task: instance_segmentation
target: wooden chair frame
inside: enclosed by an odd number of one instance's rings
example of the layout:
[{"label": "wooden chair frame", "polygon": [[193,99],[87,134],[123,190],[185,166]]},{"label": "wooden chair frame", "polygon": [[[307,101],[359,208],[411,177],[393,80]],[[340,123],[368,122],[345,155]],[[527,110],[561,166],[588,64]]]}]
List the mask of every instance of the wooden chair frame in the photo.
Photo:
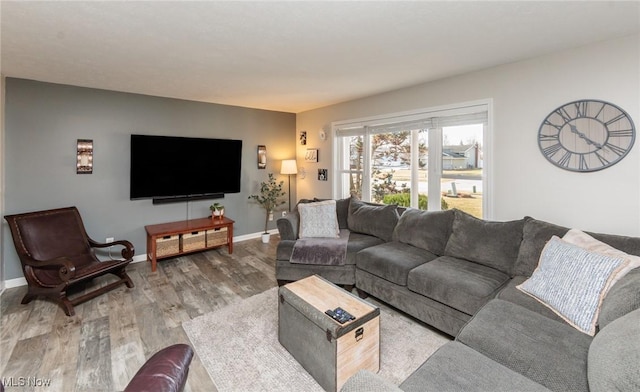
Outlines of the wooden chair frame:
[{"label": "wooden chair frame", "polygon": [[[23,273],[28,285],[28,290],[21,303],[25,305],[40,295],[59,303],[67,316],[75,315],[74,306],[114,289],[123,283],[129,288],[133,288],[134,284],[125,269],[134,256],[134,246],[128,241],[122,240],[106,243],[100,243],[90,238],[87,234],[82,220],[76,206],[57,209],[4,216],[10,228],[16,250],[22,265]],[[65,241],[64,233],[73,234],[73,247],[83,249],[82,255],[68,255],[60,254],[48,259],[39,259],[33,255],[38,252],[28,248],[30,243],[34,242],[34,234],[25,232],[33,228],[45,234],[49,229],[63,232],[55,238],[60,241]],[[89,281],[104,274],[114,274],[118,280],[72,299],[67,297],[67,290],[72,286]],[[95,255],[94,248],[108,248],[116,245],[124,247],[121,251],[122,259],[101,261]],[[62,227],[51,225],[51,221],[63,217],[68,224]],[[38,274],[46,270],[52,278],[45,282]],[[37,246],[46,248],[46,241],[51,238],[43,239],[45,243]],[[82,258],[81,266],[77,261]]]}]

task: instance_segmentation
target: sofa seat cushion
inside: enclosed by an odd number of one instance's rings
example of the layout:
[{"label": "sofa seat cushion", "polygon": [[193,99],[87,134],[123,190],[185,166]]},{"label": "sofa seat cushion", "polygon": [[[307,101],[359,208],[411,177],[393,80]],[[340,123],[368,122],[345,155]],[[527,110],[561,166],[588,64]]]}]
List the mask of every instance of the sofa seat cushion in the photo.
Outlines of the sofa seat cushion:
[{"label": "sofa seat cushion", "polygon": [[460,210],[455,210],[455,215],[452,226],[452,231],[445,248],[444,255],[455,257],[475,262],[498,270],[512,276],[515,262],[517,258],[522,238],[524,219],[505,222],[490,221],[479,219]]},{"label": "sofa seat cushion", "polygon": [[395,284],[402,286],[407,286],[407,277],[410,271],[416,267],[435,259],[437,256],[429,252],[422,249],[398,242],[390,242],[368,248],[357,253],[356,258],[356,267]]},{"label": "sofa seat cushion", "polygon": [[408,289],[471,315],[475,314],[482,306],[496,295],[498,291],[509,279],[508,275],[495,269],[469,261],[446,256],[442,256],[428,263],[418,266],[409,272],[407,285]]},{"label": "sofa seat cushion", "polygon": [[515,276],[502,288],[496,296],[496,298],[511,302],[520,306],[524,307],[541,315],[557,321],[564,322],[562,318],[554,312],[548,307],[542,304],[541,302],[517,289],[516,286],[522,283],[529,278],[525,276]]},{"label": "sofa seat cushion", "polygon": [[553,391],[588,391],[587,370],[587,359],[589,346],[593,338],[562,322],[555,321],[530,310],[510,302],[498,299],[494,299],[485,305],[458,334],[456,340]]},{"label": "sofa seat cushion", "polygon": [[277,280],[284,281],[296,281],[312,275],[319,275],[335,284],[342,285],[355,285],[355,265],[339,265],[303,264],[290,263],[288,260],[277,260],[275,268],[275,276]]},{"label": "sofa seat cushion", "polygon": [[350,235],[347,247],[347,258],[349,264],[356,264],[356,254],[360,251],[364,249],[382,244],[384,244],[384,241],[377,237],[365,234],[351,232]]},{"label": "sofa seat cushion", "polygon": [[502,391],[506,392],[519,391],[549,391],[547,388],[490,359],[474,350],[458,342],[450,342],[440,348],[424,363],[399,386],[405,392],[431,391],[435,392],[446,391],[488,391],[497,392]]},{"label": "sofa seat cushion", "polygon": [[[349,236],[349,240],[347,244],[347,255],[345,264],[351,265],[355,264],[356,260],[355,256],[358,251],[366,248],[384,243],[384,241],[376,237],[364,234],[351,232]],[[296,241],[288,240],[283,240],[278,243],[276,250],[276,260],[283,260],[290,261]]]}]

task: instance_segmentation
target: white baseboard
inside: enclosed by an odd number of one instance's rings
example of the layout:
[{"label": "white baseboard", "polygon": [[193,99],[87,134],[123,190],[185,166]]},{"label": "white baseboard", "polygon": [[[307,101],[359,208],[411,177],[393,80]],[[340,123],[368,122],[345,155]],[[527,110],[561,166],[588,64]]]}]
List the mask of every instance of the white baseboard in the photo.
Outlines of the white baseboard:
[{"label": "white baseboard", "polygon": [[[19,278],[10,279],[4,281],[4,290],[8,289],[21,286],[26,286],[27,284],[26,280],[23,276]],[[258,232],[239,236],[233,238],[233,242],[235,243],[257,238],[261,238],[260,237],[262,233]],[[133,257],[132,263],[136,263],[146,261],[146,254],[140,254]],[[274,234],[278,233],[277,229],[269,230],[269,233]]]}]

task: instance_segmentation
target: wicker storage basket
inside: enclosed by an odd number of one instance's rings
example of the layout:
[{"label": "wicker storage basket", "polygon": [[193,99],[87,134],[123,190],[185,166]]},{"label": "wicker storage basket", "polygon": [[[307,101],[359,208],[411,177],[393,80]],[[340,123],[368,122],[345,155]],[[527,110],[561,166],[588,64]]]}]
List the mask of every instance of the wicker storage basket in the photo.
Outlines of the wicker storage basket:
[{"label": "wicker storage basket", "polygon": [[179,235],[174,235],[170,236],[166,236],[161,238],[156,238],[156,256],[159,257],[171,255],[180,253],[180,242]]},{"label": "wicker storage basket", "polygon": [[181,236],[182,242],[182,251],[185,252],[196,250],[204,249],[206,247],[205,238],[205,231],[194,231],[196,232],[186,233]]},{"label": "wicker storage basket", "polygon": [[228,227],[222,227],[220,228],[212,229],[206,231],[206,246],[209,247],[224,245],[228,243],[227,237],[228,235]]}]

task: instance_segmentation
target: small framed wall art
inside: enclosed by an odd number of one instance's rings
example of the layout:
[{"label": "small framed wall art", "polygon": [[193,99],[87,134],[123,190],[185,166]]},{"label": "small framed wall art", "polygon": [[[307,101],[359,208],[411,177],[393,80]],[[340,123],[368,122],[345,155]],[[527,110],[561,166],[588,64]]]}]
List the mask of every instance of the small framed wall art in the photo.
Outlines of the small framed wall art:
[{"label": "small framed wall art", "polygon": [[301,146],[302,145],[306,145],[307,143],[307,132],[305,131],[301,131],[300,134],[300,138],[299,138]]},{"label": "small framed wall art", "polygon": [[92,174],[93,168],[93,140],[89,139],[77,139],[76,171],[77,174]]},{"label": "small framed wall art", "polygon": [[307,149],[306,151],[305,158],[305,162],[318,162],[318,149]]},{"label": "small framed wall art", "polygon": [[328,169],[318,169],[318,180],[321,181],[328,181]]}]

